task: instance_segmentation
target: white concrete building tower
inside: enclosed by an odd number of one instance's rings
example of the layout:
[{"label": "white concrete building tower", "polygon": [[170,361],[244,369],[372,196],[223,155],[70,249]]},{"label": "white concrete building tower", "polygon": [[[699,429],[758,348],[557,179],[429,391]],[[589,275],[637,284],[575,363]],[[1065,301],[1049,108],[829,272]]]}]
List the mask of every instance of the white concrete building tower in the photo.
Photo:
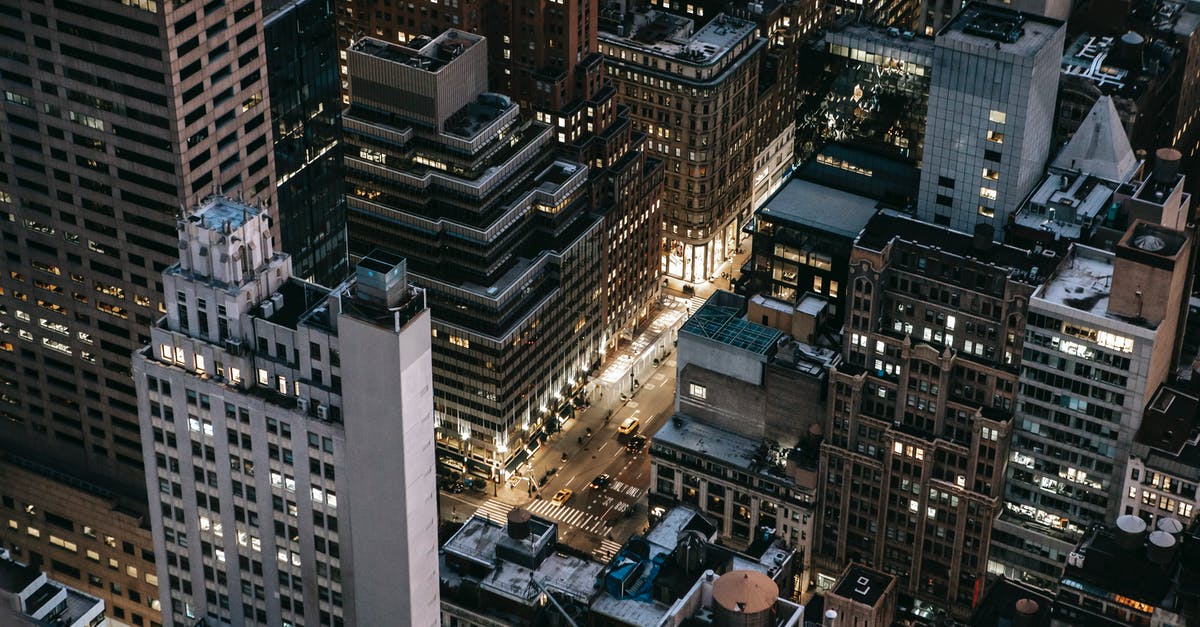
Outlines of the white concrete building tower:
[{"label": "white concrete building tower", "polygon": [[232,625],[438,625],[440,589],[430,571],[437,563],[437,548],[429,317],[423,291],[407,286],[404,259],[384,254],[367,255],[358,266],[357,275],[333,290],[292,278],[290,257],[275,251],[267,212],[221,197],[210,197],[178,224],[180,261],[162,273],[168,313],[151,331],[151,345],[133,356],[164,625],[195,625],[201,619]]},{"label": "white concrete building tower", "polygon": [[970,233],[978,223],[993,226],[993,238],[1000,242],[1010,212],[1016,209],[1041,178],[1050,152],[1050,143],[1065,30],[1064,22],[976,2],[967,6],[936,35],[935,46],[917,212],[920,219]]}]

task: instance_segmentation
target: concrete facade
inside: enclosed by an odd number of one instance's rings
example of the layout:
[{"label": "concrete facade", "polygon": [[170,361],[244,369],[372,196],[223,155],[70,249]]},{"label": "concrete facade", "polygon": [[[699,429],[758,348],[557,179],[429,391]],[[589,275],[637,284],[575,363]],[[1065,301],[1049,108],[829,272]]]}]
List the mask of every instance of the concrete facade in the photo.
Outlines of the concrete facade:
[{"label": "concrete facade", "polygon": [[164,625],[191,625],[201,618],[239,625],[321,624],[340,625],[400,623],[425,627],[438,625],[438,588],[423,572],[436,552],[429,314],[421,291],[408,288],[402,259],[381,253],[362,259],[355,278],[332,290],[291,278],[290,257],[274,251],[266,213],[223,197],[211,197],[179,223],[180,261],[164,271],[170,313],[152,330],[152,344],[134,355],[146,459],[146,474]]},{"label": "concrete facade", "polygon": [[[988,570],[1053,590],[1067,555],[1090,525],[1114,519],[1121,512],[1126,468],[1148,398],[1168,377],[1172,368],[1191,247],[1187,234],[1139,221],[1130,226],[1115,253],[1075,245],[1030,303],[1018,407],[1022,419],[1014,434],[1005,490],[1005,508],[996,522],[996,532]],[[1147,236],[1163,239],[1163,247],[1150,251],[1138,248]]]}]

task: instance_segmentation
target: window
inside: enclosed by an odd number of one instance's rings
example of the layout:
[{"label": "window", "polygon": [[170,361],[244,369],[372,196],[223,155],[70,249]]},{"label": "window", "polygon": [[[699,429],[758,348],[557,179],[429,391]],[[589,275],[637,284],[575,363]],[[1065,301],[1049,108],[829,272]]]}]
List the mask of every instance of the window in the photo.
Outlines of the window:
[{"label": "window", "polygon": [[982,197],[993,201],[997,199],[997,192],[995,189],[987,187],[981,187],[979,194]]},{"label": "window", "polygon": [[938,186],[945,187],[950,189],[954,189],[955,184],[955,180],[951,178],[943,176],[938,176]]},{"label": "window", "polygon": [[987,141],[1002,144],[1004,140],[1004,134],[996,131],[989,130],[987,133]]},{"label": "window", "polygon": [[694,398],[705,401],[707,392],[706,387],[695,383],[689,383],[689,394]]},{"label": "window", "polygon": [[978,207],[978,215],[990,218],[994,217],[994,209],[985,205],[981,204]]},{"label": "window", "polygon": [[1001,124],[1006,124],[1006,114],[1003,112],[995,110],[989,110],[989,121],[994,123]]},{"label": "window", "polygon": [[999,177],[999,173],[998,170],[987,168],[983,168],[981,176],[985,179],[993,181],[997,181]]}]

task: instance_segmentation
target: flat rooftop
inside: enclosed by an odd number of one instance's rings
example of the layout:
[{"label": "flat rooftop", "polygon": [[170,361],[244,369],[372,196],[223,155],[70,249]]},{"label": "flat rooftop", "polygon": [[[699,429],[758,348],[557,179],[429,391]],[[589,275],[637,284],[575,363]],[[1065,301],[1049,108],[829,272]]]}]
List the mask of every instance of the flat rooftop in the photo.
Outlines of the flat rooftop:
[{"label": "flat rooftop", "polygon": [[688,333],[760,355],[767,355],[784,335],[781,331],[745,320],[743,316],[745,312],[745,305],[737,306],[725,303],[725,293],[718,291],[712,296],[681,326],[680,333]]},{"label": "flat rooftop", "polygon": [[852,239],[857,236],[878,211],[879,203],[873,199],[828,187],[809,181],[793,178],[757,211],[758,215],[807,227]]},{"label": "flat rooftop", "polygon": [[[990,263],[1005,268],[1021,271],[1029,276],[1046,276],[1058,263],[1058,259],[1050,259],[1013,246],[993,243],[985,250],[977,250],[971,235],[945,227],[916,220],[904,214],[884,209],[877,214],[867,223],[854,245],[875,251],[881,251],[895,238],[928,246],[936,246],[942,251],[962,258],[971,257],[983,263]],[[1028,280],[1036,282],[1035,277]]]},{"label": "flat rooftop", "polygon": [[[586,601],[596,592],[596,584],[604,568],[601,564],[556,552],[546,557],[536,569],[498,559],[496,546],[512,541],[503,525],[480,516],[473,516],[441,547],[444,551],[492,568],[491,572],[483,577],[480,585],[495,592],[524,600],[534,600],[541,592],[534,580],[543,586]],[[550,524],[535,517],[530,522]]]},{"label": "flat rooftop", "polygon": [[481,94],[473,101],[447,118],[443,125],[443,131],[450,135],[466,139],[472,139],[482,130],[516,105],[509,97],[499,94],[487,92]]},{"label": "flat rooftop", "polygon": [[454,29],[448,29],[435,37],[421,36],[414,38],[406,44],[397,44],[369,37],[362,38],[352,44],[350,50],[389,61],[406,65],[430,72],[438,72],[468,48],[483,40],[480,36]]},{"label": "flat rooftop", "polygon": [[1062,61],[1062,72],[1067,75],[1080,77],[1089,80],[1106,93],[1123,92],[1130,81],[1130,73],[1128,69],[1116,65],[1107,58],[1114,49],[1115,38],[1111,36],[1099,37],[1085,33],[1081,35],[1065,49]]},{"label": "flat rooftop", "polygon": [[[312,309],[325,303],[331,291],[319,285],[292,278],[280,286],[276,294],[280,296],[279,305],[272,300],[263,301],[256,310],[263,319],[286,328],[295,329],[300,320]],[[269,302],[272,310],[271,315],[267,316],[263,307]]]},{"label": "flat rooftop", "polygon": [[1083,556],[1082,566],[1068,563],[1063,572],[1061,586],[1081,590],[1093,595],[1105,597],[1113,593],[1148,604],[1157,608],[1164,607],[1169,597],[1173,596],[1174,567],[1179,561],[1180,548],[1186,550],[1187,546],[1177,547],[1180,539],[1185,546],[1190,538],[1186,537],[1177,538],[1176,553],[1171,566],[1164,567],[1151,561],[1143,544],[1145,537],[1131,549],[1120,547],[1117,534],[1123,533],[1114,526],[1094,526],[1087,531],[1075,552]]},{"label": "flat rooftop", "polygon": [[1076,245],[1059,266],[1056,273],[1034,293],[1036,298],[1066,306],[1082,312],[1106,317],[1113,274],[1113,255],[1105,251],[1083,246]]},{"label": "flat rooftop", "polygon": [[844,25],[835,25],[816,45],[833,53],[838,53],[831,47],[837,45],[883,55],[891,59],[898,59],[908,63],[930,68],[933,62],[934,39],[909,32],[896,32],[880,26],[858,23],[852,23]]},{"label": "flat rooftop", "polygon": [[0,560],[0,589],[15,594],[22,592],[41,575],[40,569],[8,560]]},{"label": "flat rooftop", "polygon": [[652,437],[653,443],[669,445],[674,448],[687,451],[719,461],[725,465],[750,472],[762,444],[760,440],[748,438],[692,419],[682,414],[676,414],[671,419],[666,421]]},{"label": "flat rooftop", "polygon": [[187,219],[189,222],[196,223],[211,231],[219,231],[226,227],[230,229],[238,229],[253,217],[263,212],[263,209],[242,203],[230,198],[220,195],[206,197]]},{"label": "flat rooftop", "polygon": [[1037,15],[979,2],[973,2],[964,8],[938,32],[936,40],[937,45],[956,44],[965,44],[969,46],[993,48],[1021,56],[1034,56],[1052,40],[1056,32],[1063,27],[1063,22]]},{"label": "flat rooftop", "polygon": [[1014,223],[1023,227],[1057,234],[1061,239],[1080,240],[1083,222],[1093,223],[1108,208],[1119,183],[1105,180],[1095,176],[1073,172],[1053,173],[1047,174],[1027,203],[1012,215]]},{"label": "flat rooftop", "polygon": [[694,22],[689,19],[663,12],[650,10],[645,12],[633,12],[629,29],[630,35],[625,40],[647,49],[692,65],[709,65],[733,49],[738,42],[753,35],[757,27],[754,22],[720,13],[701,29],[693,32]]},{"label": "flat rooftop", "polygon": [[1196,443],[1197,437],[1200,433],[1200,422],[1198,414],[1200,407],[1200,398],[1193,394],[1164,385],[1155,392],[1144,411],[1142,421],[1135,437],[1135,441],[1178,457],[1187,445]]},{"label": "flat rooftop", "polygon": [[890,575],[870,569],[860,565],[854,564],[849,567],[840,580],[834,590],[834,594],[846,599],[863,604],[874,608],[885,592],[893,583],[895,579]]}]

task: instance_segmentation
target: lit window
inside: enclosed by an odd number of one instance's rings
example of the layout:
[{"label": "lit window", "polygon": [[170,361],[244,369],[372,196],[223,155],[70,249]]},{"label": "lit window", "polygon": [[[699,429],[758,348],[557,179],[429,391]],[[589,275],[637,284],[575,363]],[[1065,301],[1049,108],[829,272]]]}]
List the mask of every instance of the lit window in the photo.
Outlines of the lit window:
[{"label": "lit window", "polygon": [[898,441],[894,443],[894,453],[899,454],[903,454],[904,447],[901,442]]},{"label": "lit window", "polygon": [[951,330],[955,330],[956,324],[956,317],[953,315],[948,315],[946,321],[946,329]]},{"label": "lit window", "polygon": [[269,385],[269,377],[268,372],[264,369],[258,369],[258,383],[264,386]]},{"label": "lit window", "polygon": [[194,357],[194,367],[197,372],[205,372],[205,360],[203,356],[197,353]]},{"label": "lit window", "polygon": [[979,194],[982,197],[993,201],[997,199],[997,191],[993,188],[985,187],[981,187]]},{"label": "lit window", "polygon": [[995,123],[1002,124],[1006,124],[1006,114],[1003,112],[995,110],[989,110],[989,121]]},{"label": "lit window", "polygon": [[171,346],[165,344],[160,346],[160,352],[161,356],[164,360],[169,361],[173,360],[173,350]]},{"label": "lit window", "polygon": [[704,400],[706,399],[706,387],[698,384],[690,383],[689,386],[689,392],[692,397],[697,399]]},{"label": "lit window", "polygon": [[240,369],[232,366],[229,370],[229,378],[231,382],[236,384],[241,382],[241,374]]},{"label": "lit window", "polygon": [[999,132],[989,130],[987,133],[987,140],[991,142],[998,143],[1003,143],[1004,139],[1004,134]]}]

